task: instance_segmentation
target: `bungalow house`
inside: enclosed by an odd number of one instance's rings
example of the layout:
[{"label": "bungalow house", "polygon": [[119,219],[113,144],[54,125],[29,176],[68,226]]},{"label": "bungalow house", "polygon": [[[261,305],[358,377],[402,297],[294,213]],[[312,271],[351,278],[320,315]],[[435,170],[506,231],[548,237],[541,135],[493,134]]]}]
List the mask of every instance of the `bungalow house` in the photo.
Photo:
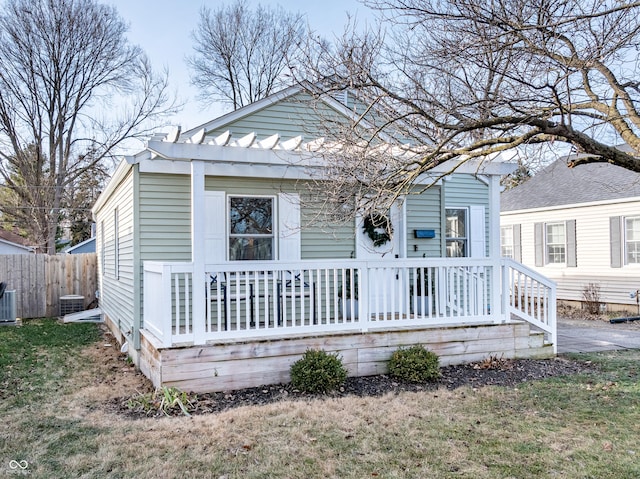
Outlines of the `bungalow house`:
[{"label": "bungalow house", "polygon": [[599,291],[600,301],[611,310],[637,311],[637,291],[640,287],[640,174],[606,163],[592,163],[571,168],[567,167],[567,157],[556,161],[522,184],[503,193],[501,199],[501,224],[502,254],[524,264],[556,282],[558,299],[579,306],[584,300],[584,291]]},{"label": "bungalow house", "polygon": [[[500,259],[499,228],[499,180],[514,167],[502,162],[468,162],[440,181],[437,176],[457,165],[443,165],[422,178],[415,193],[400,197],[389,210],[374,217],[355,213],[347,223],[319,224],[316,220],[323,210],[310,193],[310,184],[323,171],[325,147],[313,132],[320,112],[349,120],[353,115],[343,98],[326,97],[312,107],[312,99],[302,87],[293,87],[186,132],[154,136],[142,151],[123,160],[93,208],[99,269],[100,304],[106,322],[120,341],[128,344],[128,354],[153,383],[194,391],[226,390],[287,381],[290,365],[310,347],[339,352],[351,376],[385,373],[387,360],[396,348],[421,343],[438,354],[443,365],[478,360],[493,354],[515,357],[552,356],[555,350],[555,313],[554,284],[512,261]],[[514,301],[511,291],[527,292],[527,301]],[[389,155],[404,154],[389,148]]]}]

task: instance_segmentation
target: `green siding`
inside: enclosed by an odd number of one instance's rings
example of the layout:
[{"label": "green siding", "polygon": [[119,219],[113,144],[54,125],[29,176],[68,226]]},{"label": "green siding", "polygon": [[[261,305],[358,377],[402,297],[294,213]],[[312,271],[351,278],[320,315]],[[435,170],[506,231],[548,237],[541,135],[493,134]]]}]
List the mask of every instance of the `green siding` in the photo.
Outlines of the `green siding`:
[{"label": "green siding", "polygon": [[140,236],[140,260],[175,261],[191,261],[191,208],[190,177],[186,175],[174,175],[141,173],[140,177],[139,214]]},{"label": "green siding", "polygon": [[321,102],[316,102],[307,94],[301,93],[297,95],[278,102],[243,118],[227,124],[215,130],[207,131],[208,135],[218,135],[230,130],[234,139],[236,139],[253,132],[257,134],[259,140],[278,133],[284,140],[301,135],[308,140],[320,137],[326,136],[326,128],[330,123],[338,120],[344,122],[344,118],[325,104]]},{"label": "green siding", "polygon": [[355,257],[355,241],[354,220],[338,224],[330,224],[323,216],[321,206],[313,204],[308,196],[303,196],[302,205],[302,224],[301,255],[302,259],[319,259],[348,258]]},{"label": "green siding", "polygon": [[[134,240],[133,171],[131,169],[112,196],[101,209],[96,216],[98,230],[96,246],[98,254],[98,265],[101,295],[100,301],[102,309],[128,338],[132,339],[134,311],[134,259],[135,255]],[[118,210],[118,237],[115,236],[114,210]],[[117,277],[115,263],[116,240],[118,244],[118,273]]]},{"label": "green siding", "polygon": [[[410,195],[406,197],[407,257],[411,258],[420,257],[442,257],[441,240],[442,236],[440,210],[441,212],[441,194],[439,186],[432,186],[420,194]],[[413,232],[417,229],[431,229],[435,230],[435,238],[425,239],[416,239]]]},{"label": "green siding", "polygon": [[473,175],[467,174],[452,174],[444,181],[445,193],[445,205],[447,208],[452,207],[463,207],[471,205],[483,205],[485,213],[485,244],[488,252],[489,244],[489,210],[490,206],[489,189],[488,185]]},{"label": "green siding", "polygon": [[291,180],[257,179],[246,178],[206,177],[205,182],[205,189],[211,191],[223,191],[228,194],[237,195],[276,195],[283,192],[294,193],[299,193],[301,197],[301,259],[349,258],[355,250],[355,243],[352,223],[340,224],[326,224],[322,219],[319,208],[312,200],[307,188],[302,183]]}]

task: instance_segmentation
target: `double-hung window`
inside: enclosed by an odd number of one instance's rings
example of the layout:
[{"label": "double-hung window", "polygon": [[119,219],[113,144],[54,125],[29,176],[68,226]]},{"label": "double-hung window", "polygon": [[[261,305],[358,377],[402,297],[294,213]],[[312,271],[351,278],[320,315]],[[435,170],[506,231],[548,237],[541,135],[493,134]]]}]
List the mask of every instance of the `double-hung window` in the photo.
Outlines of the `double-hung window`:
[{"label": "double-hung window", "polygon": [[464,257],[469,256],[468,231],[468,212],[467,208],[446,208],[446,251],[447,257]]},{"label": "double-hung window", "polygon": [[635,217],[625,217],[625,239],[624,243],[625,253],[625,260],[626,264],[640,264],[640,216]]},{"label": "double-hung window", "polygon": [[514,259],[514,230],[512,225],[501,227],[501,256]]},{"label": "double-hung window", "polygon": [[240,260],[274,260],[275,239],[274,234],[274,197],[229,196],[229,230],[228,244],[229,248],[229,260],[233,261]]},{"label": "double-hung window", "polygon": [[565,222],[559,222],[557,223],[547,223],[545,226],[546,263],[551,264],[562,264],[566,263],[566,237]]}]

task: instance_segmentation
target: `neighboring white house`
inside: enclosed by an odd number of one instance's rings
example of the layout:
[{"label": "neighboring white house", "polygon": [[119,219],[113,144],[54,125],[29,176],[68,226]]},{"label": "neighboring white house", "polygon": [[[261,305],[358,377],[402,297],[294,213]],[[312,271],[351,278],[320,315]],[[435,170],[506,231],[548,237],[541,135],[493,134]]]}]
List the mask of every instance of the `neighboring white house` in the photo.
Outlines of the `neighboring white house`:
[{"label": "neighboring white house", "polygon": [[34,253],[34,249],[31,247],[26,245],[24,240],[19,236],[6,230],[0,229],[0,255],[23,254],[27,254]]},{"label": "neighboring white house", "polygon": [[559,300],[582,302],[585,289],[591,284],[599,288],[601,301],[608,304],[608,309],[636,311],[636,298],[631,296],[640,288],[640,174],[606,163],[592,163],[571,168],[567,167],[567,158],[556,161],[519,186],[501,194],[501,242],[502,254],[525,264],[557,282],[557,296]]},{"label": "neighboring white house", "polygon": [[[426,344],[439,354],[443,364],[475,360],[494,354],[517,357],[553,354],[555,343],[555,306],[553,287],[543,278],[499,257],[499,178],[515,166],[503,163],[444,164],[422,179],[415,192],[399,198],[388,211],[379,213],[392,225],[393,235],[377,247],[372,240],[379,233],[357,212],[347,223],[317,223],[323,212],[309,185],[323,172],[322,142],[317,141],[323,116],[354,121],[353,113],[335,98],[326,97],[316,105],[302,87],[293,87],[179,135],[160,135],[149,140],[141,152],[122,161],[94,207],[101,307],[106,321],[118,339],[129,343],[129,355],[154,382],[196,391],[221,390],[287,381],[290,364],[311,347],[340,352],[351,375],[384,373],[389,355],[400,346]],[[510,300],[515,281],[537,285],[527,306]],[[530,327],[528,321],[547,332],[547,341]],[[437,181],[438,176],[456,167],[456,173]],[[408,154],[389,149],[388,155]],[[514,314],[528,322],[514,321]]]}]

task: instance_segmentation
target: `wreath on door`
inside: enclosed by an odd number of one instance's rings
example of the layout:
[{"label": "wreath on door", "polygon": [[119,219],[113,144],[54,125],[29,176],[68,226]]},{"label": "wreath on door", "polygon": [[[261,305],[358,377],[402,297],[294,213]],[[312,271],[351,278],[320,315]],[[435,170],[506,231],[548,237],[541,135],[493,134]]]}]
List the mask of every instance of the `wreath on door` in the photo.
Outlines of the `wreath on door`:
[{"label": "wreath on door", "polygon": [[390,241],[393,233],[393,229],[388,217],[385,215],[377,213],[372,213],[364,218],[363,225],[363,231],[372,241],[375,247],[381,246]]}]

